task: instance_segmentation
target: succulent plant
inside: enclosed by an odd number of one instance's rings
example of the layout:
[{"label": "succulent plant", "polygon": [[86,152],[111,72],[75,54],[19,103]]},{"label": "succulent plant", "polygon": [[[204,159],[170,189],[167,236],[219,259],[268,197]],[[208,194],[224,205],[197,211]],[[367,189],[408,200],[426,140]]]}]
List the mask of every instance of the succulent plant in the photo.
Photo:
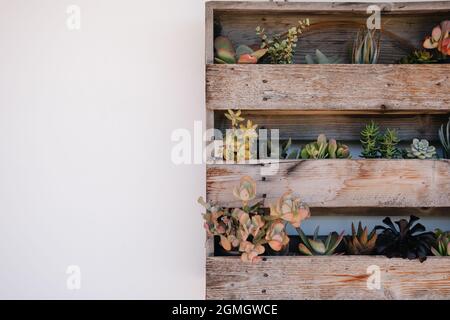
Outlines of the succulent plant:
[{"label": "succulent plant", "polygon": [[293,160],[302,158],[301,157],[301,148],[292,146],[292,141],[293,140],[289,139],[283,143],[281,147],[280,159],[289,159]]},{"label": "succulent plant", "polygon": [[309,56],[311,55],[306,55],[305,58],[307,64],[338,64],[342,63],[342,59],[336,56],[328,57],[319,50],[317,48],[315,52],[315,57]]},{"label": "succulent plant", "polygon": [[432,253],[436,256],[450,256],[450,232],[444,232],[440,229],[436,229],[435,231],[435,235],[436,239],[435,244],[431,248]]},{"label": "succulent plant", "polygon": [[283,220],[290,223],[294,227],[300,227],[301,221],[302,221],[310,217],[310,210],[308,206],[300,200],[300,198],[294,196],[291,191],[285,193],[280,197],[276,203],[270,205],[270,216],[271,220]]},{"label": "succulent plant", "polygon": [[320,240],[318,236],[319,227],[317,227],[314,234],[313,238],[308,238],[303,232],[300,228],[296,228],[302,242],[299,245],[299,250],[302,254],[311,256],[322,255],[333,255],[336,249],[342,240],[344,232],[339,235],[335,232],[330,233],[325,241]]},{"label": "succulent plant", "polygon": [[247,176],[243,176],[240,180],[240,184],[233,189],[233,194],[235,197],[243,202],[244,206],[247,206],[249,201],[255,199],[256,195],[256,183],[251,177]]},{"label": "succulent plant", "polygon": [[214,40],[214,45],[216,53],[215,61],[220,64],[254,64],[258,63],[259,59],[263,57],[266,53],[268,49],[259,49],[255,51],[248,46],[244,45],[240,45],[235,49],[230,39],[224,36],[219,36]]},{"label": "succulent plant", "polygon": [[365,158],[379,158],[379,151],[380,133],[378,125],[376,125],[372,120],[371,123],[366,125],[364,129],[361,132],[361,141],[363,149],[361,156]]},{"label": "succulent plant", "polygon": [[415,224],[420,218],[411,215],[409,221],[402,219],[395,222],[399,228],[397,229],[392,221],[388,216],[382,221],[388,227],[382,226],[376,226],[375,230],[383,230],[381,234],[378,235],[376,246],[377,253],[387,256],[389,258],[396,257],[412,259],[418,259],[422,262],[426,260],[426,258],[430,251],[431,245],[434,240],[434,234],[431,232],[425,232],[425,227],[419,223]]},{"label": "succulent plant", "polygon": [[400,140],[398,137],[397,132],[393,129],[387,129],[383,136],[381,137],[380,142],[380,153],[382,158],[390,159],[401,158],[401,152],[398,148],[397,145],[399,144]]},{"label": "succulent plant", "polygon": [[368,255],[372,254],[375,248],[376,243],[377,239],[377,234],[375,229],[368,233],[368,229],[367,225],[363,230],[361,222],[359,222],[357,232],[352,222],[352,235],[344,238],[344,242],[346,243],[347,250],[349,254],[354,255]]},{"label": "succulent plant", "polygon": [[306,28],[310,26],[309,19],[305,19],[299,21],[297,26],[290,28],[285,36],[281,35],[275,35],[270,39],[267,35],[264,28],[261,28],[259,25],[256,29],[256,34],[260,37],[262,42],[261,47],[263,49],[267,49],[268,56],[270,57],[270,62],[273,64],[293,64],[293,56],[297,43],[299,35],[301,35]]},{"label": "succulent plant", "polygon": [[399,63],[402,64],[423,64],[434,63],[438,61],[434,58],[433,54],[428,51],[424,50],[416,50],[409,55],[401,59]]},{"label": "succulent plant", "polygon": [[429,159],[434,158],[436,155],[436,149],[434,146],[430,146],[428,141],[424,139],[419,140],[419,139],[414,138],[412,143],[410,147],[410,148],[407,149],[407,156],[408,158]]},{"label": "succulent plant", "polygon": [[276,251],[280,251],[287,246],[289,242],[289,238],[286,233],[285,228],[285,224],[279,220],[272,223],[271,223],[269,228],[268,229],[266,234],[265,239],[272,250]]},{"label": "succulent plant", "polygon": [[302,159],[324,159],[329,158],[333,159],[338,158],[351,158],[349,147],[343,144],[338,143],[333,139],[327,140],[327,138],[324,134],[320,134],[316,140],[318,141],[307,144],[301,151],[301,155]]},{"label": "succulent plant", "polygon": [[422,46],[426,49],[436,49],[445,57],[450,54],[450,39],[449,35],[450,31],[450,20],[441,21],[440,25],[434,27],[431,35],[426,37]]},{"label": "succulent plant", "polygon": [[380,53],[380,31],[375,29],[371,30],[366,28],[358,31],[357,36],[354,42],[352,56],[352,63],[357,64],[376,64]]},{"label": "succulent plant", "polygon": [[450,158],[450,117],[449,120],[446,125],[444,130],[444,125],[441,125],[440,129],[439,130],[439,138],[444,150],[444,157],[446,158]]}]

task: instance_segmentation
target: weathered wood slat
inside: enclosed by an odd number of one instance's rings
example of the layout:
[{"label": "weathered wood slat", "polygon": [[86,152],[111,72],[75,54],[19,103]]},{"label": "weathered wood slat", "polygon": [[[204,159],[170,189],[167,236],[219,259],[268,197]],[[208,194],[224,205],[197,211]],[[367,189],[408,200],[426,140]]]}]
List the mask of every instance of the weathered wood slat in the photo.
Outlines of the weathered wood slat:
[{"label": "weathered wood slat", "polygon": [[450,64],[434,65],[219,65],[209,64],[206,71],[206,104],[208,109],[223,110],[227,109],[302,110],[331,111],[329,110],[359,111],[363,110],[384,112],[404,110],[413,111],[426,111],[437,110],[445,112],[450,112]]},{"label": "weathered wood slat", "polygon": [[[333,14],[333,13],[352,12],[356,14],[366,14],[369,3],[347,2],[273,2],[260,1],[258,2],[247,1],[207,1],[206,6],[219,11],[260,11],[283,12],[291,11],[296,12],[319,12]],[[394,14],[423,13],[429,13],[446,11],[450,10],[450,5],[448,1],[435,1],[431,2],[398,2],[374,3],[381,8],[382,12]]]},{"label": "weathered wood slat", "polygon": [[374,216],[378,217],[393,216],[407,216],[414,215],[420,217],[433,217],[438,216],[440,217],[445,216],[450,217],[450,207],[433,207],[429,208],[421,207],[394,208],[390,207],[350,207],[328,208],[323,208],[317,207],[312,209],[312,214],[314,217],[321,216],[347,216],[345,217],[354,216]]},{"label": "weathered wood slat", "polygon": [[247,175],[253,177],[257,183],[257,198],[265,198],[264,203],[266,207],[275,202],[284,192],[291,190],[299,194],[303,200],[312,207],[450,207],[450,161],[446,160],[348,160],[340,159],[334,160],[301,160],[283,161],[277,164],[265,165],[265,170],[271,171],[273,175],[262,176],[261,170],[262,166],[258,164],[216,164],[207,166],[207,198],[224,206],[235,206],[239,204],[233,196],[231,190],[238,184],[241,177]]},{"label": "weathered wood slat", "polygon": [[[450,299],[450,258],[429,257],[424,263],[400,259],[390,259],[380,256],[333,256],[329,257],[267,257],[264,261],[254,264],[246,264],[233,257],[208,257],[206,267],[206,299],[212,299],[296,299],[300,300],[323,299]],[[368,290],[367,283],[369,278],[368,267],[374,265],[380,268],[380,290]]]}]

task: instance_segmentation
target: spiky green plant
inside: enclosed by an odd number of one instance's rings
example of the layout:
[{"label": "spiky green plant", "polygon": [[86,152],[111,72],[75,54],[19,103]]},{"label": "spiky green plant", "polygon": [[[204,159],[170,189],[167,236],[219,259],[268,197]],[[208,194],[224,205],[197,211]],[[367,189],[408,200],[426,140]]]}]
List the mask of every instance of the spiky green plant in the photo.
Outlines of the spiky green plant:
[{"label": "spiky green plant", "polygon": [[337,64],[342,63],[342,59],[336,56],[328,57],[320,51],[321,50],[316,49],[315,54],[315,56],[306,55],[305,58],[307,64]]},{"label": "spiky green plant", "polygon": [[380,135],[379,126],[372,121],[368,124],[367,124],[361,132],[361,141],[363,149],[361,156],[365,158],[379,158],[379,149]]},{"label": "spiky green plant", "polygon": [[387,129],[386,131],[380,140],[380,153],[382,158],[391,159],[399,158],[401,157],[401,153],[397,146],[399,144],[400,140],[398,137],[397,132],[393,129]]},{"label": "spiky green plant", "polygon": [[298,38],[303,32],[306,28],[310,26],[309,19],[304,19],[299,21],[297,26],[290,28],[285,36],[281,35],[276,35],[271,38],[267,36],[265,29],[258,26],[256,29],[256,34],[260,37],[262,42],[261,47],[263,49],[268,49],[268,55],[272,64],[293,64],[293,55],[297,46]]},{"label": "spiky green plant", "polygon": [[450,232],[444,232],[440,229],[436,229],[435,232],[436,241],[434,245],[431,248],[432,253],[436,256],[450,256]]},{"label": "spiky green plant", "polygon": [[444,151],[444,157],[448,159],[449,157],[450,159],[450,117],[449,120],[446,125],[444,130],[444,124],[442,124],[439,130],[439,135],[440,141],[443,147]]},{"label": "spiky green plant", "polygon": [[359,30],[353,46],[352,61],[353,64],[376,64],[380,53],[380,31],[375,29],[371,30],[367,29]]},{"label": "spiky green plant", "polygon": [[436,149],[434,146],[430,146],[428,141],[426,139],[422,139],[420,140],[415,138],[412,143],[410,147],[410,148],[407,149],[407,157],[410,158],[427,159],[431,159],[435,157],[436,153]]},{"label": "spiky green plant", "polygon": [[296,228],[302,242],[299,245],[299,250],[302,254],[311,256],[320,255],[333,255],[336,249],[342,240],[344,236],[344,231],[339,235],[335,232],[330,233],[325,241],[320,240],[318,235],[319,231],[319,225],[315,230],[313,238],[308,238],[303,232],[300,228]]}]

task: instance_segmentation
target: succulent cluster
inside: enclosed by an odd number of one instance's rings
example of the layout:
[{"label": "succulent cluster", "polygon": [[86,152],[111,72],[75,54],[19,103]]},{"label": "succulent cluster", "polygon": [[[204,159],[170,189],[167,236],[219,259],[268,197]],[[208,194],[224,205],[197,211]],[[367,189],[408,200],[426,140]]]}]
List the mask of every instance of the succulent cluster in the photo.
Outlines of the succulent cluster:
[{"label": "succulent cluster", "polygon": [[301,151],[301,155],[302,159],[325,159],[329,158],[332,159],[351,158],[349,147],[343,144],[339,143],[333,139],[327,140],[326,134],[320,134],[317,139],[317,141],[307,144]]},{"label": "succulent cluster", "polygon": [[344,241],[346,245],[348,254],[355,255],[369,255],[373,253],[375,249],[377,238],[377,234],[375,228],[368,234],[368,228],[367,226],[363,228],[361,222],[359,222],[357,231],[355,228],[352,222],[352,235],[344,238]]},{"label": "succulent cluster", "polygon": [[320,51],[321,50],[316,49],[314,57],[310,56],[311,55],[306,55],[305,58],[307,64],[337,64],[342,63],[342,59],[336,56],[328,57]]},{"label": "succulent cluster", "polygon": [[269,57],[272,64],[293,64],[293,55],[297,46],[298,38],[303,32],[306,28],[310,26],[309,19],[304,19],[299,21],[297,26],[290,28],[285,35],[275,35],[271,38],[267,35],[265,29],[258,26],[256,29],[256,33],[260,38],[262,42],[261,47],[262,49],[266,49]]},{"label": "succulent cluster", "polygon": [[372,121],[361,131],[361,142],[363,149],[361,157],[366,158],[384,158],[388,159],[401,158],[402,154],[401,150],[398,147],[400,140],[395,130],[388,128],[383,135],[380,132],[379,126]]},{"label": "succulent cluster", "polygon": [[436,49],[444,57],[450,54],[450,39],[449,35],[450,31],[450,20],[445,20],[447,21],[442,21],[439,25],[434,27],[431,35],[426,37],[422,46],[426,49]]},{"label": "succulent cluster", "polygon": [[220,64],[255,64],[267,53],[267,49],[252,48],[246,45],[240,45],[235,49],[230,39],[224,36],[219,36],[214,40],[215,55],[216,53],[215,61]]},{"label": "succulent cluster", "polygon": [[432,253],[436,256],[450,256],[450,232],[444,232],[440,229],[436,229],[435,233],[435,237],[436,239],[435,244],[431,248]]},{"label": "succulent cluster", "polygon": [[287,247],[289,240],[285,230],[286,223],[290,223],[295,227],[300,227],[301,221],[310,217],[310,211],[308,206],[290,192],[283,194],[275,205],[271,205],[270,215],[266,216],[259,213],[260,202],[250,204],[256,200],[256,183],[250,176],[245,176],[240,179],[240,184],[233,189],[233,195],[242,202],[242,206],[233,209],[229,208],[223,208],[215,205],[210,202],[205,202],[201,196],[198,201],[206,210],[206,213],[202,215],[205,221],[204,226],[208,236],[218,236],[220,239],[220,244],[223,249],[227,251],[239,251],[241,254],[241,260],[245,262],[255,262],[260,259],[260,255],[264,254],[266,250],[266,246],[277,252]]},{"label": "succulent cluster", "polygon": [[428,51],[424,50],[414,50],[411,54],[401,59],[399,63],[402,64],[424,64],[433,63],[437,62],[437,61],[433,55],[433,54]]},{"label": "succulent cluster", "polygon": [[365,28],[358,31],[357,36],[353,44],[352,59],[352,64],[376,64],[378,60],[380,53],[380,39],[381,35],[379,30],[375,29],[371,30]]},{"label": "succulent cluster", "polygon": [[318,235],[319,231],[319,227],[317,227],[312,238],[308,238],[300,228],[296,228],[302,242],[298,246],[300,253],[310,256],[323,255],[333,255],[336,249],[341,242],[344,236],[344,231],[340,234],[333,232],[329,234],[325,241],[321,240]]},{"label": "succulent cluster", "polygon": [[444,157],[450,159],[450,118],[444,129],[444,124],[442,125],[441,126],[439,130],[439,138],[444,150]]},{"label": "succulent cluster", "polygon": [[418,259],[422,262],[425,261],[430,252],[432,243],[434,242],[434,234],[431,232],[424,232],[425,228],[421,223],[416,223],[419,219],[418,217],[410,216],[410,220],[402,219],[394,223],[399,227],[397,229],[389,216],[382,221],[387,226],[378,226],[374,228],[377,230],[382,230],[378,237],[376,247],[377,253],[380,254],[385,255],[390,258],[397,257],[412,259]]},{"label": "succulent cluster", "polygon": [[411,145],[407,150],[407,156],[408,158],[429,159],[435,158],[436,154],[436,149],[434,146],[430,146],[428,141],[424,139],[418,140],[420,139],[413,139],[413,141]]}]

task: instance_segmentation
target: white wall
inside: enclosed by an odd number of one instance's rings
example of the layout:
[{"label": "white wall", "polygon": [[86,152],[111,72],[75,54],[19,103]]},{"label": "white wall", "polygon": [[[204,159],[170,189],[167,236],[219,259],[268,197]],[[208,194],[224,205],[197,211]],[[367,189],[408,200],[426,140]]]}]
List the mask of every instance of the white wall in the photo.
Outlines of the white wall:
[{"label": "white wall", "polygon": [[[76,299],[80,298],[199,299],[204,298],[204,235],[197,198],[205,189],[205,168],[201,165],[175,167],[170,160],[172,130],[184,127],[192,130],[193,121],[204,119],[204,9],[202,0],[0,0],[0,298]],[[78,4],[82,9],[81,31],[68,31],[66,24],[66,9],[69,4]],[[80,290],[71,291],[66,288],[66,268],[70,265],[80,265],[82,274]],[[323,231],[336,227],[331,219],[324,221]],[[348,220],[333,221],[344,227],[348,226]],[[312,228],[318,220],[309,222]]]}]

